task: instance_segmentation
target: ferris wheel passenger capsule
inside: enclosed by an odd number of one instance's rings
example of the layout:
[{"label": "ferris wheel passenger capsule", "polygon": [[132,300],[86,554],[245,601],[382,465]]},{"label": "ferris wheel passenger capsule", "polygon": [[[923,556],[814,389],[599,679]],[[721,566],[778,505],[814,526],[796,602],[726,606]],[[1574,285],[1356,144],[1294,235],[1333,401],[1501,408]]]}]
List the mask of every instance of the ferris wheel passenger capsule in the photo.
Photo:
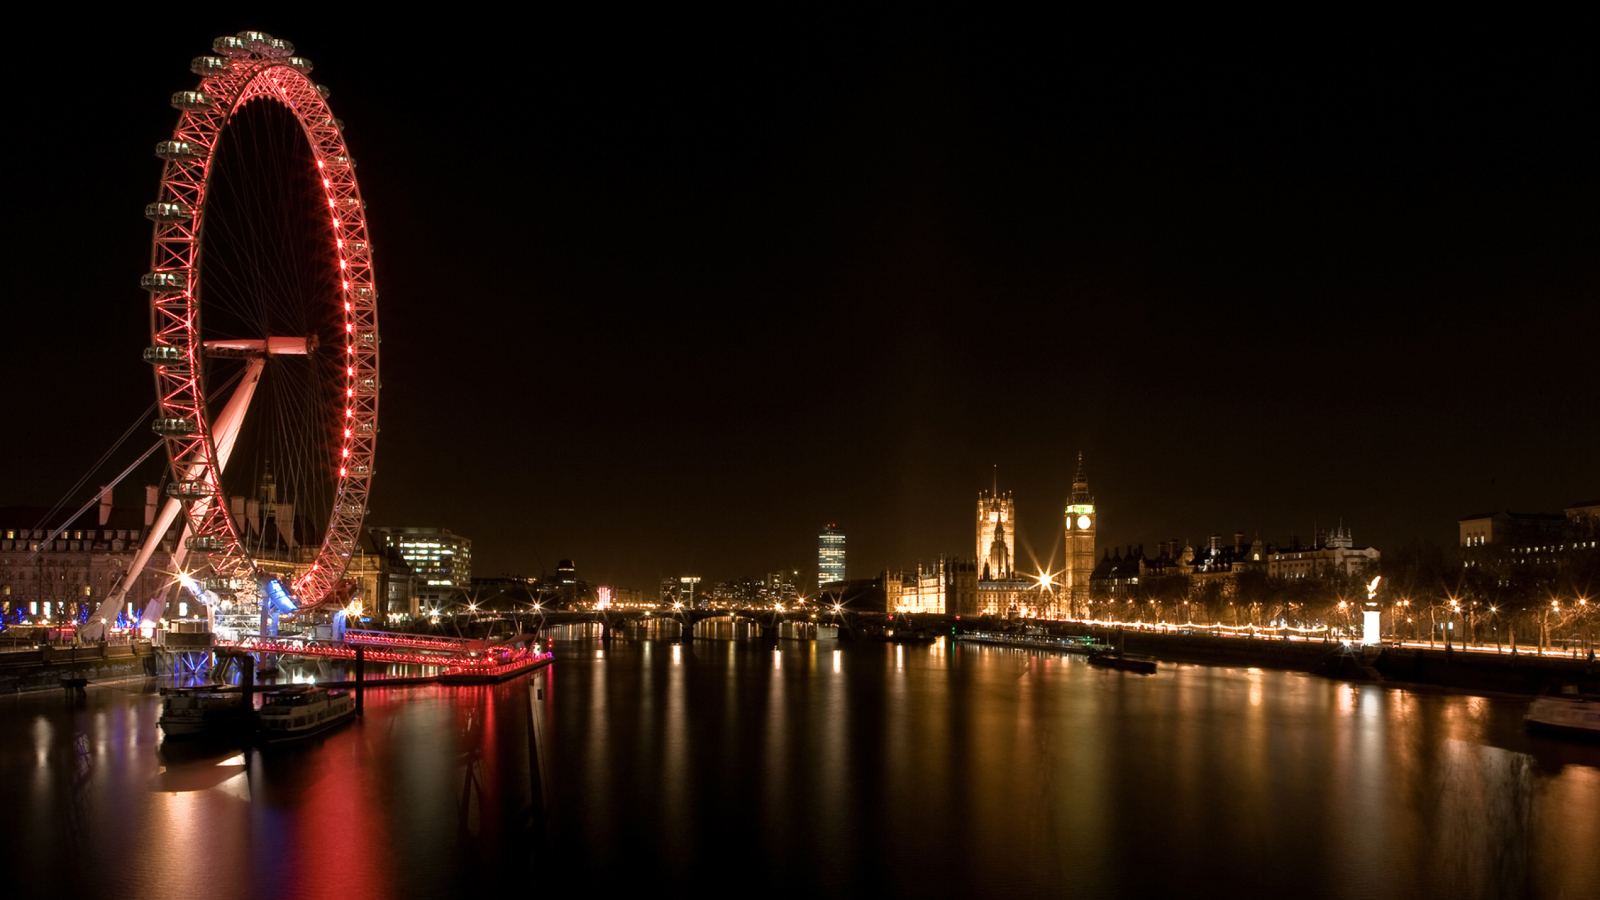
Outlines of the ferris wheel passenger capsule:
[{"label": "ferris wheel passenger capsule", "polygon": [[261,53],[272,39],[266,32],[246,30],[237,33],[237,37],[245,42],[250,48],[252,52]]},{"label": "ferris wheel passenger capsule", "polygon": [[253,52],[250,43],[237,36],[222,36],[215,39],[211,45],[214,52],[223,56],[234,58],[248,57]]},{"label": "ferris wheel passenger capsule", "polygon": [[[197,435],[199,432],[194,419],[186,417],[159,417],[152,422],[152,431],[160,435],[167,436],[187,437]],[[169,483],[169,495],[174,485]]]},{"label": "ferris wheel passenger capsule", "polygon": [[[324,100],[328,99],[331,94],[331,90],[326,85],[318,84],[315,87],[319,94]],[[302,72],[308,72],[311,70],[307,69]]]},{"label": "ferris wheel passenger capsule", "polygon": [[285,39],[272,38],[267,41],[265,48],[260,51],[262,55],[273,58],[284,58],[291,57],[294,53],[294,45]]},{"label": "ferris wheel passenger capsule", "polygon": [[204,499],[212,495],[209,487],[204,481],[177,481],[166,484],[165,492],[169,497],[180,500],[195,500]]},{"label": "ferris wheel passenger capsule", "polygon": [[224,549],[224,543],[221,538],[210,535],[195,535],[189,537],[185,542],[186,549],[195,552],[209,552],[220,551]]},{"label": "ferris wheel passenger capsule", "polygon": [[170,345],[155,345],[145,348],[142,354],[145,361],[154,364],[163,364],[175,362],[184,362],[187,358],[187,354],[184,348]]},{"label": "ferris wheel passenger capsule", "polygon": [[187,285],[187,275],[181,271],[169,271],[167,272],[151,272],[141,276],[140,285],[147,290],[154,291],[183,290]]},{"label": "ferris wheel passenger capsule", "polygon": [[230,61],[226,58],[214,56],[203,56],[192,59],[190,67],[192,72],[203,77],[210,77],[226,73],[231,67]]},{"label": "ferris wheel passenger capsule", "polygon": [[285,61],[287,65],[304,75],[309,73],[314,69],[311,61],[305,58],[296,56],[290,56]]},{"label": "ferris wheel passenger capsule", "polygon": [[168,140],[157,143],[155,152],[156,156],[168,161],[192,161],[205,158],[207,153],[204,147],[194,142],[181,140]]},{"label": "ferris wheel passenger capsule", "polygon": [[216,102],[212,96],[201,91],[179,91],[172,95],[170,102],[173,107],[180,110],[195,111],[210,110],[216,108]]},{"label": "ferris wheel passenger capsule", "polygon": [[144,214],[146,218],[159,223],[173,223],[186,221],[192,218],[193,212],[188,206],[180,202],[157,202],[146,205]]}]

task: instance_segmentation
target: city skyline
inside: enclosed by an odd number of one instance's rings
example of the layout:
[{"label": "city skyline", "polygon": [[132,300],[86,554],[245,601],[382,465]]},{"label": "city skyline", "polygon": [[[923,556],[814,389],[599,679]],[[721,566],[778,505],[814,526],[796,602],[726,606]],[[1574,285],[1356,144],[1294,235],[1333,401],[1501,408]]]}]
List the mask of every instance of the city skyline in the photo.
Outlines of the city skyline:
[{"label": "city skyline", "polygon": [[1600,732],[1600,353],[1600,125],[1589,112],[1600,69],[1590,28],[1536,13],[1059,12],[1033,19],[972,9],[570,10],[430,10],[412,17],[338,7],[241,22],[207,9],[89,28],[65,8],[25,20],[12,63],[35,81],[19,106],[14,212],[0,502],[0,804],[16,821],[9,878],[22,896],[442,897],[579,890],[651,895],[747,889],[779,897],[1598,896]]},{"label": "city skyline", "polygon": [[[1600,434],[1587,335],[1596,331],[1594,125],[1576,115],[1595,64],[1556,30],[1507,28],[1478,19],[1288,30],[1276,44],[1214,26],[1201,41],[1175,23],[1133,35],[1112,19],[1022,38],[936,16],[905,26],[864,21],[843,41],[807,23],[743,46],[689,37],[667,52],[643,28],[612,42],[558,22],[532,36],[531,62],[480,52],[478,23],[443,23],[426,33],[352,23],[260,23],[294,37],[350,123],[383,271],[384,417],[369,525],[433,525],[473,538],[476,570],[536,574],[572,557],[599,583],[644,587],[671,571],[755,573],[800,562],[819,522],[849,523],[852,560],[893,567],[971,544],[971,498],[999,475],[1016,499],[1018,568],[1059,546],[1077,448],[1093,462],[1100,548],[1237,530],[1279,540],[1342,520],[1378,547],[1420,538],[1450,544],[1456,518],[1486,509],[1554,510],[1597,494],[1592,459]],[[98,86],[96,118],[51,106],[38,112],[74,178],[24,180],[20,202],[40,216],[25,245],[39,267],[76,274],[67,290],[41,282],[19,287],[13,374],[14,420],[67,440],[5,442],[0,505],[49,506],[149,404],[145,218],[160,166],[150,149],[171,123],[165,97],[193,81],[182,64],[216,35],[254,24],[223,19],[143,30],[100,52],[127,77]],[[448,96],[472,145],[481,200],[412,123],[416,102]],[[472,129],[499,111],[487,98],[444,88],[451,65],[532,85],[514,127]],[[56,66],[44,46],[24,45],[22,61],[70,95],[87,89],[89,75]],[[426,47],[443,72],[393,64],[393,47]]]}]

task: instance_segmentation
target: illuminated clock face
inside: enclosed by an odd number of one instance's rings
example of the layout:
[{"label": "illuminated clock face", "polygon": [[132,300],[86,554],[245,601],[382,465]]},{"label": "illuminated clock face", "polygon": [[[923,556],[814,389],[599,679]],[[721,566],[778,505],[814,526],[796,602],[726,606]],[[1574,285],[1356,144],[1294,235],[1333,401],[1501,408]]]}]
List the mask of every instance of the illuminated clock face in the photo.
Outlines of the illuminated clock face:
[{"label": "illuminated clock face", "polygon": [[1085,515],[1080,515],[1077,519],[1077,527],[1080,529],[1088,529],[1091,524],[1091,520],[1089,516]]}]

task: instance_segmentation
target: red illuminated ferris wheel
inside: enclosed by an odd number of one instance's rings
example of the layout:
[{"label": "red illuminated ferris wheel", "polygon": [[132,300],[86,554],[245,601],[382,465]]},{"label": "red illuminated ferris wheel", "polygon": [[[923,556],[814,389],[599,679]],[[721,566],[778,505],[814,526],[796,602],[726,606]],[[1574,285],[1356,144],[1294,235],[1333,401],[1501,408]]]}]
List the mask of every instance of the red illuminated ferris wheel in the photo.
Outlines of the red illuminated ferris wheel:
[{"label": "red illuminated ferris wheel", "polygon": [[181,509],[187,524],[174,558],[184,586],[210,606],[248,615],[260,606],[293,613],[348,594],[345,572],[358,543],[373,475],[379,387],[376,293],[365,211],[341,123],[327,105],[328,91],[307,78],[312,66],[286,41],[248,30],[213,41],[214,54],[191,61],[201,84],[171,97],[180,114],[173,136],[155,148],[164,165],[158,198],[145,212],[155,222],[151,269],[141,280],[150,293],[152,343],[143,353],[154,369],[160,411],[153,427],[165,439],[170,465],[166,507],[151,533],[161,535]]}]

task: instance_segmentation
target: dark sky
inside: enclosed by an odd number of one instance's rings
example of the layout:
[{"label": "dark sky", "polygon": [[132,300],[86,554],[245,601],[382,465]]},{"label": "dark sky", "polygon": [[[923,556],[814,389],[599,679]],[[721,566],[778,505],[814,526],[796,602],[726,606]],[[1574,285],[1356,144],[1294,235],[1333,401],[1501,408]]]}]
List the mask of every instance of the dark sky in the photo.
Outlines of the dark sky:
[{"label": "dark sky", "polygon": [[835,520],[847,528],[852,576],[972,548],[972,502],[995,466],[1016,495],[1025,555],[1055,561],[1076,452],[1086,452],[1105,545],[1246,531],[1275,541],[1341,520],[1380,549],[1417,537],[1451,540],[1457,516],[1496,506],[1543,511],[1599,495],[1600,83],[1592,22],[1471,14],[1423,19],[983,18],[951,13],[822,20],[806,7],[734,20],[630,17],[361,20],[153,18],[119,28],[60,22],[12,40],[12,222],[0,504],[52,503],[151,402],[145,293],[150,227],[139,214],[160,179],[152,149],[176,121],[166,97],[197,82],[186,67],[218,35],[253,26],[295,41],[347,125],[376,246],[383,353],[382,431],[371,523],[442,525],[474,539],[477,574],[537,573],[570,556],[592,580],[643,589],[680,570],[713,580],[795,566],[813,578],[816,527]]}]

